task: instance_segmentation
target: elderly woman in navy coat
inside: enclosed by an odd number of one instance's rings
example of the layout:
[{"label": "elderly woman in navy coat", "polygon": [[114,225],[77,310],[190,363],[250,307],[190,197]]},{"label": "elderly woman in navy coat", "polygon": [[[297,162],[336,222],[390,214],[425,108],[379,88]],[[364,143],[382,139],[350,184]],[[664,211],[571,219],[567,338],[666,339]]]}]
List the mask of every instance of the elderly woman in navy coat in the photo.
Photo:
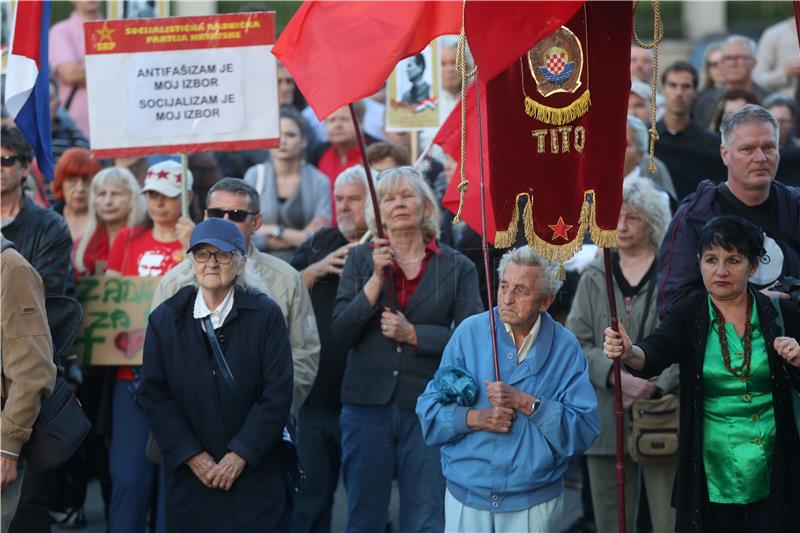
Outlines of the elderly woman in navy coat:
[{"label": "elderly woman in navy coat", "polygon": [[[189,244],[194,277],[186,280],[186,286],[152,312],[146,335],[140,400],[149,418],[153,434],[163,454],[166,477],[166,530],[193,532],[285,531],[287,527],[287,491],[279,451],[282,431],[288,420],[292,396],[292,364],[287,332],[279,307],[265,295],[256,291],[258,284],[245,267],[245,243],[239,228],[225,219],[210,219],[195,227]],[[205,331],[208,316],[240,394],[230,388],[218,366]]]}]

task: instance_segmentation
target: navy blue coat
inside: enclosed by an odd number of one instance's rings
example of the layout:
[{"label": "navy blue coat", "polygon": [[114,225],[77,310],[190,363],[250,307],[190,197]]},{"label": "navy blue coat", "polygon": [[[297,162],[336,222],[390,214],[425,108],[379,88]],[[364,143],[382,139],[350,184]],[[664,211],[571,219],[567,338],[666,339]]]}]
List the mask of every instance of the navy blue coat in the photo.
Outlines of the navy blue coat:
[{"label": "navy blue coat", "polygon": [[[251,407],[246,413],[218,370],[200,321],[192,317],[197,288],[186,287],[154,310],[150,316],[145,341],[140,402],[148,417],[156,441],[163,454],[166,477],[166,529],[171,532],[199,532],[280,531],[285,517],[287,493],[277,446],[284,426],[288,422],[292,396],[292,361],[287,329],[279,307],[265,295],[236,291],[232,309],[217,334],[234,377]],[[247,465],[229,492],[206,488],[184,462],[196,454],[206,450],[217,463],[231,449],[247,461]]]}]

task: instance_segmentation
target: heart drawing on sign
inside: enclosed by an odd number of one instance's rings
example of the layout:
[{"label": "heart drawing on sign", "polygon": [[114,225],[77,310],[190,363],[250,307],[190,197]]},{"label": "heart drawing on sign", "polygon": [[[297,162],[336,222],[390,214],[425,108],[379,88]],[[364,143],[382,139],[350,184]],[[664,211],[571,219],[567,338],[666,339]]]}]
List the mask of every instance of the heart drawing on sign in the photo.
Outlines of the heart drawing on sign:
[{"label": "heart drawing on sign", "polygon": [[144,342],[145,334],[144,330],[140,329],[135,330],[124,331],[117,334],[114,341],[115,345],[125,356],[127,358],[131,359],[141,350]]}]

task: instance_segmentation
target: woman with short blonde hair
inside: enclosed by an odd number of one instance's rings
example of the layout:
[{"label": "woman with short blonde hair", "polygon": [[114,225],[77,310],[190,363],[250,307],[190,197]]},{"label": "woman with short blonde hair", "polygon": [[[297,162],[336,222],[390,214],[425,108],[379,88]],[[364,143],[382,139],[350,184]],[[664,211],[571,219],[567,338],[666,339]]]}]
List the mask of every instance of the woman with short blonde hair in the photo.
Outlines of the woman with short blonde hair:
[{"label": "woman with short blonde hair", "polygon": [[110,245],[119,230],[125,227],[133,227],[142,223],[146,210],[144,199],[141,195],[141,188],[135,177],[128,169],[121,167],[112,167],[101,170],[93,177],[90,186],[88,208],[88,219],[84,233],[84,238],[80,239],[75,253],[74,266],[78,275],[94,275],[97,261],[107,261]]}]

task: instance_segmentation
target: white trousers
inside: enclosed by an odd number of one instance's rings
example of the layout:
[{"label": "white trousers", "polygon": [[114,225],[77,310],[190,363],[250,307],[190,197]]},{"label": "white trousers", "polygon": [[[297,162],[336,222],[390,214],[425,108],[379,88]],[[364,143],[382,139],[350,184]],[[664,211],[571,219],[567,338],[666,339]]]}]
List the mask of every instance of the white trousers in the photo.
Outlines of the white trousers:
[{"label": "white trousers", "polygon": [[563,494],[528,509],[514,512],[495,513],[466,506],[459,501],[447,490],[445,496],[445,533],[558,533],[558,520],[563,502]]}]

